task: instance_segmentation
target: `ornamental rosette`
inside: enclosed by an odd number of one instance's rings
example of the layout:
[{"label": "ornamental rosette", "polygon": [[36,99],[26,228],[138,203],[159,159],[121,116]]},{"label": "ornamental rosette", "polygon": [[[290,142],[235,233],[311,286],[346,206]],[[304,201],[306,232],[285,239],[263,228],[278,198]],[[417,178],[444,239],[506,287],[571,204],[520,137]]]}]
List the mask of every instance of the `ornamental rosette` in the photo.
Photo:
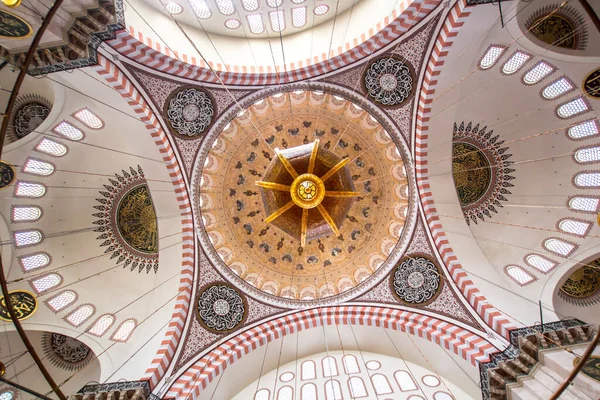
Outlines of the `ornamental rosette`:
[{"label": "ornamental rosette", "polygon": [[413,89],[413,76],[407,62],[390,57],[386,57],[376,61],[371,64],[365,73],[364,82],[365,88],[369,96],[376,102],[385,106],[398,106],[408,99]]},{"label": "ornamental rosette", "polygon": [[187,137],[194,137],[203,133],[211,124],[214,111],[212,102],[208,95],[203,92],[193,88],[189,88],[177,92],[169,101],[167,112],[167,118],[170,125],[178,134]]},{"label": "ornamental rosette", "polygon": [[224,284],[218,284],[206,288],[200,295],[198,301],[198,313],[200,320],[207,329],[221,333],[230,331],[237,327],[244,319],[246,311],[246,306],[244,301],[240,294],[234,289]]},{"label": "ornamental rosette", "polygon": [[438,293],[441,287],[441,278],[439,270],[432,261],[424,257],[417,256],[404,259],[396,268],[393,275],[393,290],[400,300],[405,303],[415,305],[423,305],[431,301]]}]

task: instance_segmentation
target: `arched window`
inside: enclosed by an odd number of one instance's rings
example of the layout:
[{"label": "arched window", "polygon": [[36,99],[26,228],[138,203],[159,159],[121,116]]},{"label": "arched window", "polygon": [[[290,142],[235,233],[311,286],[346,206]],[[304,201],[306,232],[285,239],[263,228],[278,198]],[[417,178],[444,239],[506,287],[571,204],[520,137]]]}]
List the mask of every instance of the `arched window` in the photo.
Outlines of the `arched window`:
[{"label": "arched window", "polygon": [[381,374],[374,374],[371,378],[372,383],[376,393],[379,395],[394,393],[390,385],[386,376]]},{"label": "arched window", "polygon": [[575,160],[579,163],[589,163],[596,162],[600,161],[600,146],[594,146],[592,147],[588,147],[582,148],[576,151],[574,155]]},{"label": "arched window", "polygon": [[491,45],[487,50],[481,59],[479,65],[481,69],[485,70],[490,68],[497,62],[499,58],[505,50],[505,47],[499,46]]},{"label": "arched window", "polygon": [[42,209],[38,207],[34,206],[12,206],[12,222],[16,222],[37,221],[42,215]]},{"label": "arched window", "polygon": [[190,3],[197,17],[201,19],[206,19],[210,18],[212,14],[210,9],[207,4],[207,0],[190,0]]},{"label": "arched window", "polygon": [[573,139],[584,139],[593,136],[598,135],[600,130],[600,124],[596,118],[591,120],[585,121],[572,126],[567,130],[567,134]]},{"label": "arched window", "polygon": [[88,333],[92,334],[92,335],[100,337],[105,334],[108,329],[113,325],[115,321],[115,317],[109,314],[105,314],[98,318],[92,326],[88,329]]},{"label": "arched window", "polygon": [[600,198],[584,197],[574,197],[569,200],[568,206],[573,210],[589,212],[593,213],[597,213],[600,203]]},{"label": "arched window", "polygon": [[323,358],[322,362],[323,376],[326,377],[337,376],[338,374],[336,359],[330,356],[328,357]]},{"label": "arched window", "polygon": [[264,26],[262,16],[259,14],[254,14],[250,15],[247,15],[248,22],[250,27],[250,31],[255,34],[259,34],[263,32],[264,30]]},{"label": "arched window", "polygon": [[42,213],[41,207],[33,206],[12,206],[12,222],[28,222],[37,221],[41,217]]},{"label": "arched window", "polygon": [[401,391],[407,391],[416,390],[417,387],[411,375],[406,371],[397,371],[394,373],[394,377]]},{"label": "arched window", "polygon": [[278,7],[282,5],[283,0],[267,0],[267,4],[271,7],[273,8]]},{"label": "arched window", "polygon": [[307,20],[307,14],[306,7],[295,7],[297,8],[292,8],[292,22],[294,27],[298,28],[302,27],[306,24]]},{"label": "arched window", "polygon": [[578,97],[574,99],[557,107],[556,113],[560,118],[565,119],[587,112],[590,109],[587,103],[582,97]]},{"label": "arched window", "polygon": [[245,10],[248,11],[253,11],[257,10],[259,6],[258,1],[259,0],[242,0],[242,4]]},{"label": "arched window", "polygon": [[565,218],[561,220],[558,224],[559,229],[564,232],[583,237],[588,233],[591,228],[591,223],[582,221]]},{"label": "arched window", "polygon": [[285,30],[285,22],[284,11],[282,10],[277,10],[279,11],[275,11],[269,12],[271,26],[273,31],[276,32],[280,32],[284,30]]},{"label": "arched window", "polygon": [[511,265],[504,268],[507,275],[519,284],[523,286],[532,283],[536,278],[531,275],[518,266]]},{"label": "arched window", "polygon": [[423,397],[416,395],[412,395],[406,400],[426,400]]},{"label": "arched window", "polygon": [[234,13],[235,12],[235,8],[233,3],[232,0],[216,0],[217,6],[221,14],[226,15],[230,15]]},{"label": "arched window", "polygon": [[549,251],[560,255],[565,257],[569,255],[574,251],[576,247],[574,244],[559,239],[553,238],[544,240],[544,247]]},{"label": "arched window", "polygon": [[309,361],[304,361],[301,366],[301,380],[305,381],[306,380],[311,380],[316,378],[316,369],[314,361],[308,360]]},{"label": "arched window", "polygon": [[82,131],[68,122],[66,121],[61,121],[53,130],[54,132],[59,134],[70,140],[77,141],[83,139],[84,135]]},{"label": "arched window", "polygon": [[31,246],[35,245],[39,243],[43,240],[43,234],[38,230],[28,230],[24,231],[17,231],[13,232],[14,238],[14,244],[16,248]]},{"label": "arched window", "polygon": [[537,64],[526,73],[523,78],[524,83],[531,85],[536,84],[555,70],[556,69],[545,61],[541,61]]},{"label": "arched window", "polygon": [[525,262],[532,267],[544,273],[546,273],[553,269],[557,264],[557,263],[539,255],[535,254],[532,254],[525,257]]},{"label": "arched window", "polygon": [[308,383],[304,384],[301,388],[301,396],[300,400],[318,400],[316,384]]},{"label": "arched window", "polygon": [[543,97],[549,100],[553,100],[569,92],[575,88],[575,86],[567,77],[562,77],[557,80],[551,83],[543,89],[542,94]]},{"label": "arched window", "polygon": [[44,137],[40,142],[36,145],[35,150],[39,152],[47,154],[52,156],[59,157],[64,156],[68,151],[66,147],[62,144]]},{"label": "arched window", "polygon": [[1,392],[0,393],[0,400],[12,400],[14,397],[14,392],[10,390],[6,390]]},{"label": "arched window", "polygon": [[576,186],[584,188],[596,188],[600,187],[600,172],[582,172],[575,175],[574,182]]},{"label": "arched window", "polygon": [[346,374],[360,373],[360,369],[356,358],[354,355],[345,355],[342,360],[343,364]]},{"label": "arched window", "polygon": [[449,394],[445,392],[438,392],[433,395],[434,400],[454,400],[454,398]]},{"label": "arched window", "polygon": [[72,115],[78,120],[89,128],[94,129],[99,129],[103,128],[104,124],[100,117],[93,112],[87,108],[83,108]]},{"label": "arched window", "polygon": [[30,182],[18,181],[16,185],[15,192],[15,197],[22,197],[37,198],[42,197],[46,193],[46,189],[45,185],[38,183]]},{"label": "arched window", "polygon": [[37,269],[48,266],[51,260],[49,254],[41,252],[40,253],[36,253],[18,257],[19,262],[24,272],[28,272]]},{"label": "arched window", "polygon": [[531,55],[520,51],[516,51],[504,64],[502,68],[502,72],[507,75],[510,75],[518,71],[531,57]]},{"label": "arched window", "polygon": [[270,391],[267,389],[261,389],[257,391],[254,397],[254,400],[270,400]]},{"label": "arched window", "polygon": [[339,381],[331,379],[326,381],[325,386],[326,399],[329,400],[343,400],[341,386]]},{"label": "arched window", "polygon": [[95,308],[92,305],[86,304],[80,306],[66,316],[64,319],[69,323],[75,327],[79,326],[89,319],[95,312]]},{"label": "arched window", "polygon": [[54,165],[50,163],[35,159],[29,158],[25,163],[23,167],[23,172],[35,175],[45,176],[49,176],[53,173],[55,169]]},{"label": "arched window", "polygon": [[431,375],[427,375],[422,377],[422,381],[424,385],[431,387],[436,387],[440,385],[440,380],[435,376]]},{"label": "arched window", "polygon": [[277,400],[293,400],[293,391],[292,387],[288,386],[285,386],[280,389],[279,390],[277,396]]},{"label": "arched window", "polygon": [[351,377],[348,382],[349,388],[350,388],[351,398],[362,398],[367,397],[368,394],[363,380],[359,377]]},{"label": "arched window", "polygon": [[137,325],[136,321],[133,319],[128,319],[121,323],[119,327],[112,336],[110,340],[121,342],[126,342],[130,337]]},{"label": "arched window", "polygon": [[70,305],[75,302],[78,296],[75,292],[68,290],[62,292],[46,301],[46,304],[56,313],[62,310]]}]

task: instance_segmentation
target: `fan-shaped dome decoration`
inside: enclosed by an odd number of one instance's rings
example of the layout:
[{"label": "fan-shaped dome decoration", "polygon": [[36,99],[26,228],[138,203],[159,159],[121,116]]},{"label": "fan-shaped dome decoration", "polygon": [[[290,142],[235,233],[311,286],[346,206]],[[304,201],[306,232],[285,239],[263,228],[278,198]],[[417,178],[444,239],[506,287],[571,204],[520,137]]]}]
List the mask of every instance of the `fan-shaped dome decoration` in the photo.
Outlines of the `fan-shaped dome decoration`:
[{"label": "fan-shaped dome decoration", "polygon": [[214,114],[213,105],[212,101],[207,94],[194,88],[186,88],[175,93],[169,100],[166,113],[168,122],[174,131],[180,135],[190,138],[197,136],[205,132],[210,125]]},{"label": "fan-shaped dome decoration", "polygon": [[415,256],[404,259],[396,268],[392,276],[392,283],[393,291],[403,303],[410,305],[424,305],[428,304],[434,300],[440,292],[442,286],[441,281],[441,272],[435,263],[427,258],[420,256]]},{"label": "fan-shaped dome decoration", "polygon": [[587,26],[583,17],[573,8],[567,5],[551,4],[553,5],[547,5],[536,11],[527,21],[526,26],[529,32],[541,41],[549,45],[570,49],[574,49],[581,50],[585,49],[587,40]]},{"label": "fan-shaped dome decoration", "polygon": [[479,130],[479,124],[472,128],[471,122],[465,127],[464,122],[459,126],[454,123],[453,142],[453,156],[452,165],[454,182],[462,209],[467,223],[473,222],[477,223],[478,219],[485,220],[485,216],[492,218],[491,212],[498,213],[496,207],[502,207],[501,201],[508,201],[505,196],[512,193],[507,189],[514,186],[509,181],[515,178],[510,174],[516,170],[507,167],[513,163],[507,160],[512,156],[506,153],[509,147],[502,147],[503,141],[498,141],[499,135],[493,136],[493,130],[486,132],[486,126]]},{"label": "fan-shaped dome decoration", "polygon": [[77,339],[57,333],[44,332],[42,336],[42,345],[45,356],[45,358],[57,367],[70,371],[78,370],[86,366],[94,357],[92,350],[86,345]]},{"label": "fan-shaped dome decoration", "polygon": [[376,102],[384,106],[398,106],[404,103],[409,97],[413,90],[414,82],[412,68],[407,61],[401,60],[390,56],[377,60],[370,65],[365,74],[364,83],[365,88],[371,98]]},{"label": "fan-shaped dome decoration", "polygon": [[19,97],[14,107],[14,110],[11,116],[7,131],[7,136],[11,143],[26,136],[37,129],[48,116],[52,108],[52,104],[44,97],[34,94],[28,94]]},{"label": "fan-shaped dome decoration", "polygon": [[219,333],[223,333],[231,331],[241,324],[245,317],[247,308],[243,297],[233,288],[225,284],[216,284],[206,288],[201,292],[197,303],[199,319],[203,326],[208,329]]}]

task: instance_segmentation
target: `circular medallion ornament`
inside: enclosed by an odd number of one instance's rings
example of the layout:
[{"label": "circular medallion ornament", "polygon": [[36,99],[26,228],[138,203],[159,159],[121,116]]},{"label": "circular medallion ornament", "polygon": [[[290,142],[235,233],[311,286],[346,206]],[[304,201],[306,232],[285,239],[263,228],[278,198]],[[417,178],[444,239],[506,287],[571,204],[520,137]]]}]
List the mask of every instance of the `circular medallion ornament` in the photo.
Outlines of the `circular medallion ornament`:
[{"label": "circular medallion ornament", "polygon": [[370,97],[376,102],[385,106],[397,106],[405,102],[410,95],[413,89],[413,76],[410,65],[405,61],[391,57],[387,57],[378,60],[372,63],[367,70],[364,79],[364,86]]},{"label": "circular medallion ornament", "polygon": [[[37,301],[35,297],[32,293],[25,291],[14,291],[9,294],[14,312],[15,312],[17,319],[22,320],[26,319],[33,315],[37,309]],[[0,300],[0,319],[7,321],[12,321],[7,306],[5,298],[3,296]]]},{"label": "circular medallion ornament", "polygon": [[52,107],[52,103],[45,98],[36,94],[27,94],[18,98],[14,107],[14,111],[11,115],[7,131],[7,135],[9,142],[13,142],[26,136],[35,131],[50,114]]},{"label": "circular medallion ornament", "polygon": [[15,170],[11,165],[4,161],[0,161],[0,189],[6,188],[11,185],[15,178],[16,174]]},{"label": "circular medallion ornament", "polygon": [[168,122],[175,132],[185,137],[191,138],[199,135],[206,131],[211,124],[214,113],[212,101],[207,94],[194,88],[188,88],[175,93],[168,102],[167,117]]},{"label": "circular medallion ornament", "polygon": [[594,296],[600,289],[600,260],[594,260],[589,264],[574,271],[560,289],[565,295],[575,299],[585,299]]},{"label": "circular medallion ornament", "polygon": [[582,88],[584,92],[589,97],[595,99],[600,99],[600,68],[597,68],[588,74],[584,80],[582,84]]},{"label": "circular medallion ornament", "polygon": [[435,263],[427,258],[421,256],[407,257],[397,266],[392,276],[392,288],[394,292],[403,303],[410,305],[426,305],[433,301],[440,291],[441,287],[441,274]]},{"label": "circular medallion ornament", "polygon": [[17,16],[4,10],[0,10],[0,37],[4,38],[17,39],[29,37],[33,31],[31,27],[28,22]]},{"label": "circular medallion ornament", "polygon": [[46,358],[54,365],[60,368],[71,371],[79,370],[89,363],[94,358],[94,354],[89,347],[77,339],[57,333],[44,332],[42,338],[42,345]]},{"label": "circular medallion ornament", "polygon": [[[585,363],[581,370],[582,374],[600,383],[600,357],[591,355]],[[575,357],[573,360],[573,366],[577,366],[581,360],[581,357]]]},{"label": "circular medallion ornament", "polygon": [[218,333],[225,333],[231,331],[241,324],[245,317],[246,311],[246,303],[240,294],[233,288],[225,284],[215,284],[204,289],[199,296],[197,304],[198,308],[198,314],[200,321],[205,328]]}]

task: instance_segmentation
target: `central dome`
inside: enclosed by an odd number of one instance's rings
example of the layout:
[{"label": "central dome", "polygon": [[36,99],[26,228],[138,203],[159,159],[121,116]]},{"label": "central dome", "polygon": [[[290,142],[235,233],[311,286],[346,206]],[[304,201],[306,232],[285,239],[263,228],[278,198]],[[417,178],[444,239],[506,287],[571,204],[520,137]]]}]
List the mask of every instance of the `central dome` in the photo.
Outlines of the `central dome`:
[{"label": "central dome", "polygon": [[[231,111],[232,119],[209,133],[198,187],[201,222],[206,240],[202,240],[207,255],[233,283],[263,299],[270,300],[269,294],[283,299],[274,303],[304,304],[337,295],[354,288],[379,270],[388,266],[391,254],[396,258],[398,241],[402,238],[409,205],[409,184],[401,152],[388,133],[374,116],[355,103],[336,94],[306,90],[297,90],[264,97],[241,111]],[[239,277],[249,285],[239,282]]]}]

